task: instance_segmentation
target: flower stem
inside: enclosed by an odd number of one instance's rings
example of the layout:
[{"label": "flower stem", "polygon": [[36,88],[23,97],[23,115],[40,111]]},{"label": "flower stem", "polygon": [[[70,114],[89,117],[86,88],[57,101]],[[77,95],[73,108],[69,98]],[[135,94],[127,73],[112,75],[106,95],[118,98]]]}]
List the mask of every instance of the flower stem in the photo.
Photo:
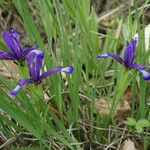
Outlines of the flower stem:
[{"label": "flower stem", "polygon": [[43,92],[42,88],[42,84],[32,84],[32,85],[31,89],[32,87],[31,92],[31,96],[35,103],[35,106],[38,112],[42,111],[44,105],[43,104],[42,100],[43,98],[42,99],[43,95],[42,90]]},{"label": "flower stem", "polygon": [[27,66],[23,65],[20,64],[19,67],[19,74],[21,78],[21,79],[29,77],[28,69]]},{"label": "flower stem", "polygon": [[112,119],[115,110],[118,105],[120,101],[121,97],[126,89],[130,83],[129,76],[129,70],[128,70],[125,68],[122,72],[122,74],[119,80],[118,81],[114,94],[112,101],[112,102],[109,114],[107,121],[108,124],[109,121],[111,117]]},{"label": "flower stem", "polygon": [[121,78],[120,77],[118,84],[117,82],[117,87],[116,87],[113,99],[114,107],[115,109],[117,105],[119,103],[120,99],[127,87],[128,87],[129,83],[128,80],[129,82],[129,77],[128,79],[129,75],[129,70],[125,69],[124,69],[122,73]]}]

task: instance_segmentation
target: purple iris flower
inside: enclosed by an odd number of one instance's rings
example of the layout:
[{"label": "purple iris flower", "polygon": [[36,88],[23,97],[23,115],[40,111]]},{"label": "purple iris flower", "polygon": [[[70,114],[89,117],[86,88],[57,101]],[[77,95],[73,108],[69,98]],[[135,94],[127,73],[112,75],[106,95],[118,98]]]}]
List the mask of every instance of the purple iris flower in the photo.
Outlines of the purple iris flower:
[{"label": "purple iris flower", "polygon": [[98,58],[104,58],[111,57],[118,61],[119,63],[123,65],[127,68],[130,69],[132,68],[140,71],[143,75],[143,79],[145,80],[149,80],[150,78],[150,73],[149,73],[146,71],[144,66],[140,64],[134,63],[134,57],[137,41],[137,39],[133,39],[129,44],[128,40],[126,43],[126,46],[124,54],[124,59],[123,59],[119,56],[113,53],[108,53],[100,55],[98,55]]},{"label": "purple iris flower", "polygon": [[19,61],[23,60],[28,53],[32,50],[34,50],[38,48],[37,44],[36,46],[35,44],[33,47],[27,47],[21,48],[19,41],[19,34],[17,30],[13,29],[12,29],[8,32],[3,32],[2,37],[4,41],[5,42],[7,47],[9,51],[7,52],[6,52],[2,50],[0,50],[0,59],[7,60],[15,60]]},{"label": "purple iris flower", "polygon": [[11,96],[12,95],[16,95],[18,92],[20,88],[29,83],[33,83],[38,84],[44,79],[48,76],[49,76],[54,73],[59,72],[65,72],[69,74],[71,74],[73,72],[73,68],[74,67],[70,66],[64,68],[60,66],[52,68],[51,69],[47,71],[42,74],[40,73],[43,62],[44,54],[44,52],[39,50],[35,50],[31,51],[28,55],[30,56],[27,57],[27,61],[29,69],[30,78],[24,79],[19,81],[19,82],[15,88],[13,89],[15,90],[10,91]]}]

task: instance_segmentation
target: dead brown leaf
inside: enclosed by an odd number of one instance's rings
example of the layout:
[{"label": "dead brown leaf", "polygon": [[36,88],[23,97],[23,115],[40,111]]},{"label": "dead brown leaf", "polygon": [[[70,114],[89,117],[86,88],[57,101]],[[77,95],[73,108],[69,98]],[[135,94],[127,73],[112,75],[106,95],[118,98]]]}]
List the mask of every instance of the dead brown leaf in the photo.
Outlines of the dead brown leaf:
[{"label": "dead brown leaf", "polygon": [[0,61],[0,75],[8,78],[11,79],[13,75],[13,78],[16,78],[16,80],[19,76],[18,69],[17,65],[12,61],[9,60],[5,61]]},{"label": "dead brown leaf", "polygon": [[130,105],[129,102],[125,101],[121,101],[123,102],[120,102],[115,112],[116,119],[121,123],[128,117],[130,109]]},{"label": "dead brown leaf", "polygon": [[120,150],[138,150],[136,147],[134,142],[129,139],[126,139],[122,144]]},{"label": "dead brown leaf", "polygon": [[95,112],[98,112],[100,116],[104,116],[108,114],[110,109],[111,103],[109,102],[111,101],[106,99],[102,98],[104,99],[99,99],[95,101],[94,108],[95,108]]},{"label": "dead brown leaf", "polygon": [[[109,112],[111,109],[112,101],[109,99],[103,99],[105,98],[97,100],[96,100],[94,105],[95,111],[95,112],[99,113],[100,116],[104,116],[109,114]],[[121,122],[125,119],[126,119],[130,110],[130,106],[128,102],[126,101],[121,101],[118,105],[115,111],[114,112],[114,116],[116,117],[119,122]]]},{"label": "dead brown leaf", "polygon": [[[116,118],[120,123],[124,121],[124,118],[125,120],[128,116],[130,109],[130,104],[132,97],[132,88],[130,85],[125,91],[122,97],[121,98],[119,103],[117,107],[114,112],[114,115]],[[103,98],[101,99],[95,100],[95,106],[94,104],[95,110],[95,111],[99,113],[100,117],[101,116],[109,115],[108,114],[111,108],[112,102],[112,100],[110,99]],[[137,97],[138,99],[138,95],[137,93]]]},{"label": "dead brown leaf", "polygon": [[125,101],[130,102],[132,97],[132,87],[130,85],[125,91],[122,97],[121,96],[121,101]]}]

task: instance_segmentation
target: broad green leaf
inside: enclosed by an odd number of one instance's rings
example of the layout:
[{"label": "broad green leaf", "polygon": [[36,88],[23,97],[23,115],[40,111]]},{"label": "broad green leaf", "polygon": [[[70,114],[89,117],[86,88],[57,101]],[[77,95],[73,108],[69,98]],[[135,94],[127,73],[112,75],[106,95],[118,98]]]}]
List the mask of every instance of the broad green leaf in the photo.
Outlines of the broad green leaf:
[{"label": "broad green leaf", "polygon": [[137,123],[135,126],[136,129],[138,133],[142,133],[143,131],[143,127]]},{"label": "broad green leaf", "polygon": [[140,119],[137,123],[143,127],[150,127],[150,122],[148,120],[144,119]]},{"label": "broad green leaf", "polygon": [[126,124],[131,126],[135,126],[136,124],[136,120],[133,118],[127,118],[127,121],[123,122]]}]

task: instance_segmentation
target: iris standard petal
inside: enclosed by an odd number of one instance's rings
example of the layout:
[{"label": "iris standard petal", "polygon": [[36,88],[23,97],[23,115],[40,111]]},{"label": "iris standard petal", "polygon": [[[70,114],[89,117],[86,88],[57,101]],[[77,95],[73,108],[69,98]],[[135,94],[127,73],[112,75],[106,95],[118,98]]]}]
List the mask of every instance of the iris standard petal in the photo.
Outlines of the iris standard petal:
[{"label": "iris standard petal", "polygon": [[27,54],[34,50],[37,50],[38,49],[38,45],[36,43],[34,46],[30,47],[25,47],[21,49],[22,53],[21,54],[21,58],[25,58]]},{"label": "iris standard petal", "polygon": [[35,57],[35,56],[34,52],[33,54],[31,54],[27,57],[26,58],[29,70],[29,73],[31,77],[34,77],[35,71],[35,66],[33,61]]},{"label": "iris standard petal", "polygon": [[20,47],[19,43],[16,38],[13,37],[15,36],[13,36],[7,32],[3,32],[2,37],[6,44],[8,49],[16,56],[16,59],[19,59],[20,53]]},{"label": "iris standard petal", "polygon": [[73,72],[73,68],[74,67],[70,66],[63,68],[60,66],[56,67],[55,67],[49,70],[41,75],[39,81],[42,81],[44,79],[48,76],[49,76],[54,73],[59,72],[68,72],[66,73],[71,74]]},{"label": "iris standard petal", "polygon": [[11,95],[16,95],[18,92],[20,88],[29,83],[32,83],[34,81],[30,78],[26,79],[24,79],[19,81],[15,88],[13,90],[8,93]]},{"label": "iris standard petal", "polygon": [[27,61],[29,69],[30,76],[35,80],[33,81],[37,81],[39,80],[40,70],[42,66],[44,56],[44,52],[39,50],[34,50],[32,51],[28,54]]},{"label": "iris standard petal", "polygon": [[36,68],[35,73],[36,71],[36,77],[38,81],[40,74],[40,72],[41,68],[43,64],[43,57],[40,56],[42,55],[39,55],[37,56],[35,62],[36,60],[36,64],[34,65],[36,65],[35,70]]},{"label": "iris standard petal", "polygon": [[140,70],[140,72],[141,72],[143,76],[141,77],[145,80],[149,80],[150,78],[150,73],[145,70]]},{"label": "iris standard petal", "polygon": [[137,70],[144,70],[145,68],[143,65],[139,64],[132,64],[130,67]]},{"label": "iris standard petal", "polygon": [[[31,54],[35,56],[41,56],[39,57],[44,58],[44,52],[40,50],[36,49],[32,50],[30,53],[29,53],[27,57],[31,55]],[[36,44],[35,47],[36,48]]]},{"label": "iris standard petal", "polygon": [[133,63],[135,50],[137,42],[137,39],[133,39],[131,42],[126,44],[126,46],[124,54],[124,63],[126,67],[131,67],[129,66]]},{"label": "iris standard petal", "polygon": [[0,50],[0,59],[7,60],[15,60],[16,58],[13,54],[4,52],[5,51]]},{"label": "iris standard petal", "polygon": [[126,40],[126,47],[130,44],[128,40]]},{"label": "iris standard petal", "polygon": [[14,37],[18,42],[19,39],[19,32],[15,29],[12,28],[9,33],[10,35]]}]

